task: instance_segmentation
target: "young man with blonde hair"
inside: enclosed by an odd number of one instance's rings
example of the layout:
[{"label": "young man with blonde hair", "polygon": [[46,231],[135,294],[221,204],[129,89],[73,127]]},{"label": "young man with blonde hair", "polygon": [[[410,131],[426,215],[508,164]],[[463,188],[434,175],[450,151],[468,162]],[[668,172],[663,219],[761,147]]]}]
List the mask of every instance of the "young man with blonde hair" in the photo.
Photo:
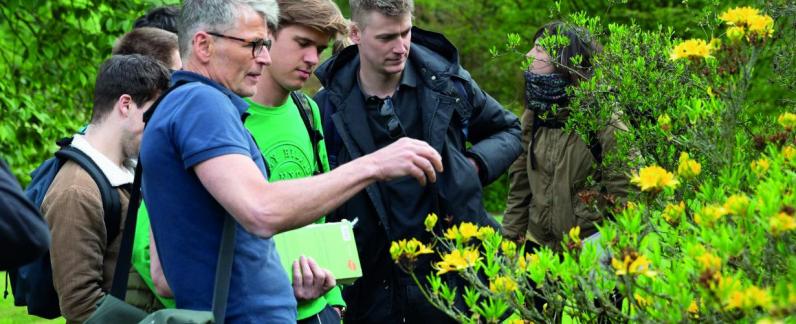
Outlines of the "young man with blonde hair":
[{"label": "young man with blonde hair", "polygon": [[[347,36],[347,23],[336,4],[329,0],[277,0],[280,11],[278,27],[272,34],[271,64],[265,67],[254,96],[247,100],[250,104],[245,125],[257,142],[270,168],[269,181],[302,178],[329,171],[317,104],[310,98],[299,91],[306,83],[320,60],[320,56],[332,40]],[[335,287],[328,291],[303,289],[299,283],[305,281],[303,276],[313,275],[313,269],[317,269],[312,259],[295,261],[292,275],[295,295],[298,301],[298,314],[297,319],[299,323],[339,323],[345,306],[339,287]],[[310,272],[303,271],[305,260]]]}]

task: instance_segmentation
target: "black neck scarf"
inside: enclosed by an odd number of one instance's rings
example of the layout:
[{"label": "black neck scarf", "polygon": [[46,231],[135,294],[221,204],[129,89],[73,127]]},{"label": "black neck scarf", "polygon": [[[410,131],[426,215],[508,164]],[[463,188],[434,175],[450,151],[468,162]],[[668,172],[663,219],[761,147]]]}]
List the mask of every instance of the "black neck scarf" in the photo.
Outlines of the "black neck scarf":
[{"label": "black neck scarf", "polygon": [[559,107],[567,106],[568,102],[566,87],[570,85],[570,81],[559,74],[536,74],[529,71],[524,72],[525,80],[525,96],[527,108],[532,110],[537,117],[545,116],[547,118],[552,118],[551,109],[553,103]]},{"label": "black neck scarf", "polygon": [[556,120],[557,114],[552,112],[552,106],[564,107],[568,105],[568,99],[566,87],[570,85],[570,81],[559,74],[536,74],[529,71],[524,72],[525,80],[525,89],[526,107],[534,112],[533,123],[531,130],[530,147],[530,157],[532,169],[536,169],[537,163],[534,152],[535,144],[535,133],[539,127],[552,127],[559,128],[563,126],[563,123]]}]

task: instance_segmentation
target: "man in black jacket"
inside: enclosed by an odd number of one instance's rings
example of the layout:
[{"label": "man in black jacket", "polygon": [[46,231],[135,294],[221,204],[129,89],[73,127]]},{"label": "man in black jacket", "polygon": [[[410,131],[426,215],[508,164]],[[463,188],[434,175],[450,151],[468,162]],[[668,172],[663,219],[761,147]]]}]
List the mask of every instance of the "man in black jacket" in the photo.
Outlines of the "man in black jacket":
[{"label": "man in black jacket", "polygon": [[50,238],[48,226],[34,205],[26,198],[17,181],[4,161],[0,157],[0,248],[0,270],[12,269],[32,261],[48,250],[50,243]]},{"label": "man in black jacket", "polygon": [[[394,265],[388,251],[390,241],[413,237],[428,241],[429,237],[424,230],[423,220],[429,212],[452,217],[454,224],[464,221],[497,227],[497,223],[487,215],[482,202],[482,187],[499,177],[521,152],[520,127],[517,117],[480,89],[458,62],[458,51],[442,35],[412,28],[412,0],[350,0],[353,25],[350,38],[356,46],[350,46],[321,66],[316,73],[325,87],[315,98],[323,112],[323,124],[331,167],[335,167],[385,146],[404,136],[426,141],[441,154],[445,172],[439,175],[436,185],[422,187],[406,177],[372,185],[335,211],[328,219],[359,218],[354,230],[365,275],[343,292],[348,306],[345,322],[436,322],[450,320],[425,301],[411,279]],[[430,271],[428,259],[422,259],[416,271],[421,279]]]}]

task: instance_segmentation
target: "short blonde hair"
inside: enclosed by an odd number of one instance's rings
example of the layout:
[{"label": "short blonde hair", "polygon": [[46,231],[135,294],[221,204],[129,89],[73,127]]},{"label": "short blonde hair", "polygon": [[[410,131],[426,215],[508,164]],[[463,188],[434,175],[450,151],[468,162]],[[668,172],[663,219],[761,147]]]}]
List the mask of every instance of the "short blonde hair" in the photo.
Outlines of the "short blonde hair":
[{"label": "short blonde hair", "polygon": [[293,25],[299,25],[311,28],[326,34],[332,38],[339,38],[347,36],[348,32],[348,22],[343,16],[337,5],[331,0],[304,0],[300,1],[292,0],[277,0],[280,12],[277,33],[281,28]]}]

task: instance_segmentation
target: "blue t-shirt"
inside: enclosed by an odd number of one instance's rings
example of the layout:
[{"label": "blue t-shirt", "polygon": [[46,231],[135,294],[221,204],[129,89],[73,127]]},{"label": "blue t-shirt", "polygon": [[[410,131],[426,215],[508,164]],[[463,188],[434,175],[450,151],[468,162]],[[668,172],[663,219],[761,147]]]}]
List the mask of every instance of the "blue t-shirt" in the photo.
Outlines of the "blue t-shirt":
[{"label": "blue t-shirt", "polygon": [[[197,164],[215,157],[230,154],[240,154],[251,158],[266,178],[265,165],[260,152],[240,120],[248,106],[241,98],[216,82],[192,72],[178,71],[172,75],[172,82],[189,81],[164,98],[146,127],[141,145],[141,161],[143,168],[143,194],[149,210],[152,228],[165,276],[174,293],[177,307],[187,309],[210,310],[222,227],[226,212],[201,183],[193,169]],[[238,224],[236,228],[235,252],[226,317],[227,323],[295,322],[297,309],[292,289],[271,239],[258,237],[246,231]]]}]

